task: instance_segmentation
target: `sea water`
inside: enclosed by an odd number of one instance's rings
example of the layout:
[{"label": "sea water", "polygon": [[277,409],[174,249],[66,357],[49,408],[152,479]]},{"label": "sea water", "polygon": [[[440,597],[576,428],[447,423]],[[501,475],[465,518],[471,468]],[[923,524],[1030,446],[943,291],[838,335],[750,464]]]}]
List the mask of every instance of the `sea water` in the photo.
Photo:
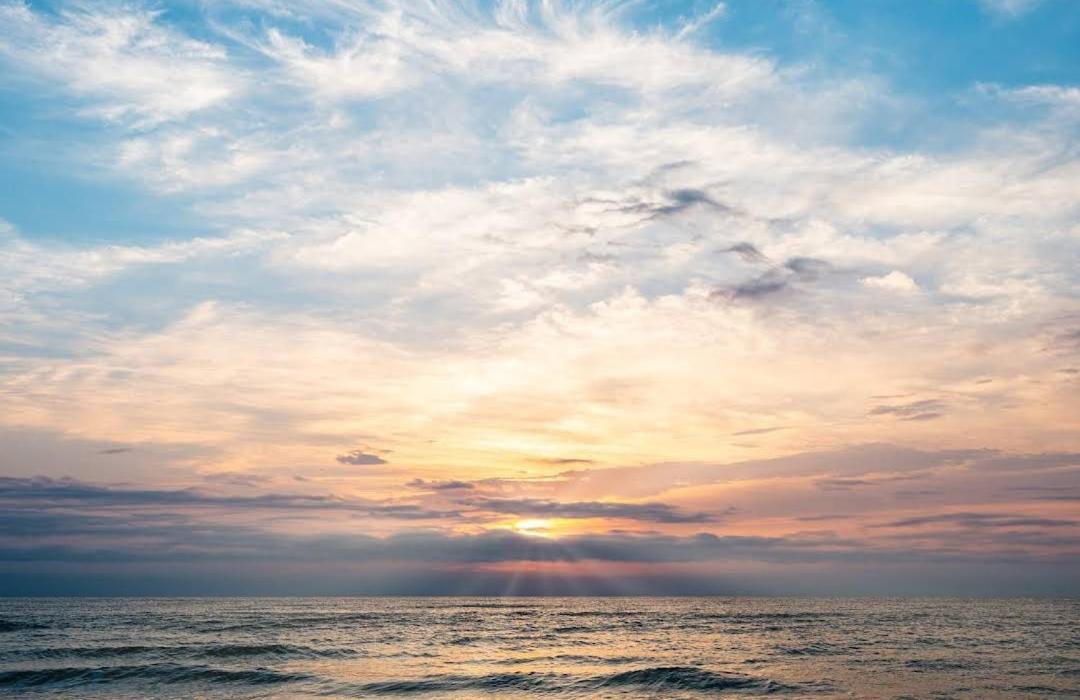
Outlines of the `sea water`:
[{"label": "sea water", "polygon": [[547,697],[676,698],[682,697],[1029,698],[1080,697],[1080,599],[536,598],[247,598],[223,599],[71,598],[67,599],[0,599],[0,695],[37,697],[168,698],[417,697]]}]

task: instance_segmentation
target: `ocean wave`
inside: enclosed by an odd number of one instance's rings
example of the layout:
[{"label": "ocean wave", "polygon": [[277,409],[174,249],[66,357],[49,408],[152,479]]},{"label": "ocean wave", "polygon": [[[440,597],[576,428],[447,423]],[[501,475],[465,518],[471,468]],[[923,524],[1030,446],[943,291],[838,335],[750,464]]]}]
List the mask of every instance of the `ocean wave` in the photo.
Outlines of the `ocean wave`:
[{"label": "ocean wave", "polygon": [[98,658],[119,657],[149,654],[161,648],[150,646],[126,646],[98,647],[47,647],[43,648],[31,647],[14,650],[7,655],[14,658],[33,659],[84,658]]},{"label": "ocean wave", "polygon": [[4,671],[0,672],[0,687],[10,689],[55,686],[69,687],[127,681],[149,681],[166,684],[193,683],[227,683],[261,685],[289,683],[312,679],[308,674],[283,673],[261,668],[242,670],[229,670],[203,666],[191,666],[171,664],[151,664],[149,665],[97,667],[75,667]]},{"label": "ocean wave", "polygon": [[207,647],[196,652],[196,656],[207,658],[230,658],[260,656],[272,656],[286,658],[343,658],[356,655],[356,650],[344,648],[317,648],[299,645],[277,644],[228,644]]},{"label": "ocean wave", "polygon": [[580,654],[555,654],[546,656],[520,657],[508,658],[494,661],[490,663],[505,665],[519,665],[541,663],[570,663],[590,665],[622,665],[642,662],[642,657],[610,657]]},{"label": "ocean wave", "polygon": [[336,626],[347,624],[381,622],[389,620],[401,625],[407,616],[387,613],[365,612],[361,613],[326,613],[276,617],[271,620],[254,618],[249,620],[202,620],[193,627],[195,631],[210,632],[268,631],[315,627]]},{"label": "ocean wave", "polygon": [[770,680],[738,674],[718,673],[695,667],[651,667],[586,679],[576,678],[564,674],[530,673],[503,673],[478,676],[433,676],[417,679],[380,681],[333,689],[348,694],[414,694],[477,691],[497,692],[524,691],[532,693],[594,693],[619,689],[635,689],[653,694],[678,691],[714,692],[721,691],[744,691],[775,692],[789,687]]},{"label": "ocean wave", "polygon": [[755,690],[771,692],[788,687],[769,679],[764,679],[741,674],[715,672],[696,667],[671,666],[673,667],[653,667],[626,671],[586,681],[582,683],[592,689],[601,689],[624,686],[635,686],[653,692],[673,691],[677,690],[711,692],[726,690]]},{"label": "ocean wave", "polygon": [[357,655],[355,650],[344,648],[317,648],[299,645],[271,644],[230,644],[208,645],[150,646],[54,647],[22,649],[9,654],[15,658],[34,659],[89,658],[117,658],[133,656],[144,656],[173,659],[221,659],[263,657],[283,659],[345,658]]},{"label": "ocean wave", "polygon": [[811,643],[801,646],[790,646],[780,645],[775,647],[777,652],[784,655],[797,656],[813,656],[837,654],[839,652],[836,647],[822,643]]},{"label": "ocean wave", "polygon": [[487,609],[512,610],[528,610],[530,611],[546,607],[542,605],[532,605],[516,603],[494,603],[473,603],[451,604],[442,604],[426,606],[429,609]]},{"label": "ocean wave", "polygon": [[46,625],[28,621],[24,621],[0,619],[0,633],[5,632],[13,632],[29,630],[34,630],[47,629]]},{"label": "ocean wave", "polygon": [[840,613],[790,612],[762,612],[758,613],[746,612],[725,612],[723,613],[703,613],[693,616],[698,620],[715,620],[741,622],[760,622],[774,621],[797,622],[810,622],[841,617],[845,616]]},{"label": "ocean wave", "polygon": [[480,676],[441,676],[418,679],[381,681],[362,684],[351,688],[349,692],[373,694],[405,694],[475,690],[496,691],[530,691],[537,692],[553,689],[552,677],[546,674],[532,673],[503,673]]},{"label": "ocean wave", "polygon": [[970,662],[946,659],[913,659],[905,662],[904,666],[909,669],[917,672],[924,671],[943,671],[962,670],[971,668],[974,665]]},{"label": "ocean wave", "polygon": [[625,611],[621,610],[615,611],[607,611],[594,610],[590,611],[574,611],[558,612],[557,615],[561,617],[589,617],[612,618],[626,618],[638,616],[648,616],[653,613],[645,611]]}]

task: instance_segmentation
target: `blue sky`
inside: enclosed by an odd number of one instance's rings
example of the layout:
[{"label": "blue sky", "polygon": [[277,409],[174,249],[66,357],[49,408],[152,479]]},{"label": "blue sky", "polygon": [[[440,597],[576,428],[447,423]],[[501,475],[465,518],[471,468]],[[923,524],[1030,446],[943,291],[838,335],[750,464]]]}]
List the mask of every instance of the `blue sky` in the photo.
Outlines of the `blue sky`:
[{"label": "blue sky", "polygon": [[155,592],[179,565],[195,567],[184,592],[234,555],[282,576],[277,592],[324,570],[334,592],[391,590],[440,551],[428,574],[437,583],[604,575],[659,590],[709,590],[710,581],[738,581],[738,591],[959,592],[1053,592],[1078,580],[1080,309],[1080,159],[1080,5],[1070,0],[607,2],[276,2],[0,2],[0,509],[9,531],[0,543],[0,566],[16,592],[63,587],[55,572],[94,574],[97,585]]},{"label": "blue sky", "polygon": [[[1020,87],[1041,84],[1074,85],[1080,60],[1078,13],[1070,0],[1034,2],[986,2],[959,0],[924,2],[726,2],[717,17],[694,32],[694,39],[711,48],[751,52],[815,74],[821,79],[860,76],[884,81],[892,91],[919,104],[873,120],[853,136],[854,143],[944,149],[966,140],[965,127],[1001,118],[1012,107],[979,98],[979,86]],[[213,222],[192,214],[192,198],[177,195],[164,197],[81,159],[71,163],[66,151],[109,136],[108,126],[71,118],[71,96],[29,89],[14,74],[0,88],[0,143],[7,156],[2,170],[5,216],[27,236],[91,240],[152,240],[221,229]],[[716,4],[688,2],[644,3],[628,12],[628,23],[644,32],[658,26],[679,27],[690,18],[706,16]],[[196,38],[222,40],[207,28],[201,9],[182,2],[155,5],[164,22],[177,25]],[[316,46],[329,47],[336,39],[335,27],[304,18],[291,21],[274,18]],[[234,21],[267,22],[259,11],[222,9],[215,13]],[[28,3],[43,13],[61,11],[64,3]],[[265,59],[246,55],[240,45],[225,43],[256,65]],[[941,138],[941,127],[953,126],[947,139]],[[61,192],[64,206],[55,206]]]}]

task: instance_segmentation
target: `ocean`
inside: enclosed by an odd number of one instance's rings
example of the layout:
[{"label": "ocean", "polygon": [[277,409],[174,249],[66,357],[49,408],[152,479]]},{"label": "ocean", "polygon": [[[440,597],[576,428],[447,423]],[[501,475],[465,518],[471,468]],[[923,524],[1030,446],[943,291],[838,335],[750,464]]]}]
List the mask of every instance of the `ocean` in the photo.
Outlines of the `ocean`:
[{"label": "ocean", "polygon": [[812,698],[1080,698],[1080,599],[541,598],[236,598],[232,599],[58,598],[52,599],[0,599],[0,695],[74,698],[519,697],[690,698],[706,696]]}]

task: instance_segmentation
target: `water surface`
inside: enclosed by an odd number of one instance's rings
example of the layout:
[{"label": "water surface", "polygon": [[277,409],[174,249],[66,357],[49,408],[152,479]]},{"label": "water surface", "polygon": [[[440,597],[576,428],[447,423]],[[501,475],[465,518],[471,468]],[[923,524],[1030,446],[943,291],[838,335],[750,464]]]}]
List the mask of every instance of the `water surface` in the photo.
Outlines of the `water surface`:
[{"label": "water surface", "polygon": [[456,698],[523,696],[637,698],[641,697],[988,698],[1080,698],[1080,600],[691,598],[320,598],[138,599],[0,599],[0,695],[129,698],[451,697]]}]

